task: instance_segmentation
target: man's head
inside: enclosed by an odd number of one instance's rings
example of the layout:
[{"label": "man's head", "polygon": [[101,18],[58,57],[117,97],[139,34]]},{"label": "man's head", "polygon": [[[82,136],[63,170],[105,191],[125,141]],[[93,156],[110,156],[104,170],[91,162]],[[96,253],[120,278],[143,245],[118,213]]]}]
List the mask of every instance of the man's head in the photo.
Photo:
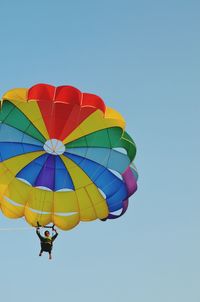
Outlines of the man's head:
[{"label": "man's head", "polygon": [[44,233],[46,237],[49,237],[50,235],[49,231],[45,231]]}]

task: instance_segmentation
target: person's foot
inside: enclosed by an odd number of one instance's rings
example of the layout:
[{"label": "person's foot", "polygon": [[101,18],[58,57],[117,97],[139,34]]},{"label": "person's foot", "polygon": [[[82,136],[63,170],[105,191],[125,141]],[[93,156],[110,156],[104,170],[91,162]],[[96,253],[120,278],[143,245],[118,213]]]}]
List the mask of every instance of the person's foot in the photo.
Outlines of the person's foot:
[{"label": "person's foot", "polygon": [[39,256],[42,256],[42,253],[40,251]]},{"label": "person's foot", "polygon": [[49,254],[49,260],[53,259],[52,258],[51,254],[50,256]]}]

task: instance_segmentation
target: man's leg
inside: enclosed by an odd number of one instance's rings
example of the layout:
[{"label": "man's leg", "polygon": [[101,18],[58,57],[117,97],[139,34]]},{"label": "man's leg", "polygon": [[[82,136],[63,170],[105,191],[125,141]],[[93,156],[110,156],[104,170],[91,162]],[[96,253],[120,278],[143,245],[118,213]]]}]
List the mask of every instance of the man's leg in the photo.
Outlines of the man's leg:
[{"label": "man's leg", "polygon": [[51,261],[52,258],[51,251],[49,251],[49,258]]},{"label": "man's leg", "polygon": [[42,256],[43,251],[42,248],[39,254],[39,256]]}]

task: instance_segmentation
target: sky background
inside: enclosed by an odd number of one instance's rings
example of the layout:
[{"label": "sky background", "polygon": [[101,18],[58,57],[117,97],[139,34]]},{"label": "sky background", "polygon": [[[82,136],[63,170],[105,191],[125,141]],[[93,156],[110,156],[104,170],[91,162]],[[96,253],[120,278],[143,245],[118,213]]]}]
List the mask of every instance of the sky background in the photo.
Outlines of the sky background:
[{"label": "sky background", "polygon": [[[39,244],[33,229],[21,231],[0,231],[0,284],[1,300],[5,302],[15,301],[26,302],[44,301],[127,302],[200,302],[200,296],[200,184],[199,180],[200,162],[200,84],[200,2],[193,0],[110,1],[68,0],[19,1],[0,0],[1,21],[0,30],[0,71],[1,75],[0,94],[14,87],[29,87],[39,82],[57,85],[73,85],[82,91],[94,93],[102,97],[107,105],[120,111],[127,122],[127,129],[137,144],[136,164],[139,172],[138,192],[130,199],[129,211],[122,218],[114,221],[82,223],[76,228],[68,232],[61,231],[54,247],[53,260],[49,261],[46,254],[42,257],[38,258]],[[23,220],[10,220],[0,215],[0,228],[14,228],[27,226]]]}]

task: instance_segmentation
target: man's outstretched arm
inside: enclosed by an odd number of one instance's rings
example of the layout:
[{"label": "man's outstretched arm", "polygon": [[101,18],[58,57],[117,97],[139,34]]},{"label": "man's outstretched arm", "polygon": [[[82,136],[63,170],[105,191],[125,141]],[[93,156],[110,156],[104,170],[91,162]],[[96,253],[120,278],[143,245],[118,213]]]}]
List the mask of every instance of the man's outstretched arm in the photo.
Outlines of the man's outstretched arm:
[{"label": "man's outstretched arm", "polygon": [[55,233],[52,238],[52,241],[54,241],[58,235],[58,233],[56,229],[54,229]]},{"label": "man's outstretched arm", "polygon": [[39,228],[36,228],[36,233],[40,239],[41,241],[43,237],[42,237],[40,233]]}]

